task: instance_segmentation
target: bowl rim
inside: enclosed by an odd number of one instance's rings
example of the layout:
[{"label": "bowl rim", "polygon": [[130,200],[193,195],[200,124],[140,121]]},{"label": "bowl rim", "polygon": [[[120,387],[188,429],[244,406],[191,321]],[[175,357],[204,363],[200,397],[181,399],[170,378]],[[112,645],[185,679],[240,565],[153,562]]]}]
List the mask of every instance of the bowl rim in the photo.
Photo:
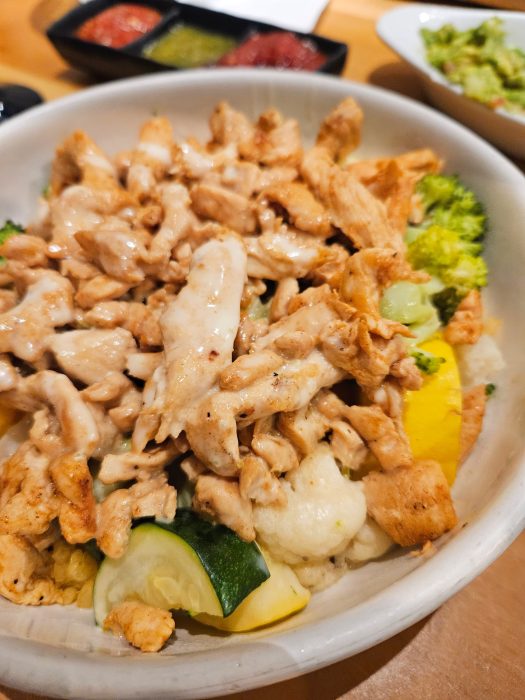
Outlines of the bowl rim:
[{"label": "bowl rim", "polygon": [[[425,617],[476,576],[501,554],[525,526],[525,457],[521,456],[509,471],[492,500],[478,512],[474,521],[455,535],[437,555],[373,596],[337,615],[292,630],[276,631],[272,636],[210,650],[170,656],[142,657],[140,670],[135,655],[120,657],[91,652],[86,653],[34,641],[0,635],[0,677],[6,685],[40,693],[44,688],[58,697],[103,698],[119,687],[119,697],[191,698],[206,697],[267,685],[325,666],[364,650],[392,636]],[[495,172],[503,170],[515,186],[525,188],[525,179],[521,171],[499,152],[465,127],[427,106],[393,92],[372,86],[318,74],[314,75],[261,69],[234,69],[220,69],[226,85],[237,83],[266,84],[294,82],[308,89],[330,84],[352,96],[379,100],[386,107],[410,109],[413,116],[457,136],[486,153]],[[117,101],[119,95],[169,85],[205,84],[217,78],[216,69],[176,73],[170,72],[117,81],[81,91],[33,109],[11,120],[0,128],[0,141],[38,122],[41,117],[107,97]],[[376,608],[373,619],[353,619],[364,606]],[[25,663],[29,655],[31,659],[31,675],[27,673]],[[264,667],[260,665],[261,652],[265,655]],[[211,670],[217,672],[217,680],[213,681]],[[485,521],[491,517],[491,528]]]},{"label": "bowl rim", "polygon": [[419,28],[423,27],[425,23],[421,17],[448,19],[452,20],[456,17],[472,17],[473,21],[481,21],[497,16],[504,20],[522,23],[525,34],[525,13],[484,8],[471,8],[451,7],[444,5],[438,5],[415,3],[408,6],[396,7],[385,13],[376,24],[376,32],[383,42],[428,80],[439,85],[459,97],[487,110],[489,114],[494,114],[525,127],[525,115],[515,114],[501,108],[492,109],[466,96],[460,87],[449,82],[442,73],[412,51],[409,43],[403,41],[403,35],[396,30],[395,21],[400,17],[407,19],[414,20]]}]

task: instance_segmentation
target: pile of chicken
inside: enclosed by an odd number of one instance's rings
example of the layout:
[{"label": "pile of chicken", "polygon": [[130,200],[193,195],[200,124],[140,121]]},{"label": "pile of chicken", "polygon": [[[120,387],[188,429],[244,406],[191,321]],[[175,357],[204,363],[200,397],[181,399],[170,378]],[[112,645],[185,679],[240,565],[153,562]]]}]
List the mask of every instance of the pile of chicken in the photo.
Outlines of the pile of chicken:
[{"label": "pile of chicken", "polygon": [[[448,486],[438,462],[414,462],[402,424],[403,391],[419,389],[423,381],[402,337],[411,335],[406,326],[380,317],[381,292],[395,280],[425,281],[427,277],[407,263],[403,238],[409,216],[418,219],[414,187],[423,174],[440,171],[440,159],[428,148],[389,158],[339,165],[359,143],[363,112],[350,97],[325,117],[313,148],[303,149],[298,122],[269,109],[254,123],[223,101],[210,116],[211,141],[204,146],[192,138],[175,144],[169,121],[157,116],[143,126],[137,147],[110,160],[84,132],[74,132],[57,148],[48,195],[42,199],[39,219],[23,234],[10,237],[0,249],[5,261],[0,274],[0,403],[26,414],[0,472],[0,594],[17,604],[71,603],[94,575],[92,562],[83,561],[82,572],[61,579],[54,574],[57,547],[63,558],[90,557],[78,546],[94,539],[104,555],[117,558],[125,552],[133,519],[147,517],[172,520],[178,503],[171,472],[182,471],[194,486],[192,509],[235,530],[247,542],[256,538],[277,558],[294,566],[307,586],[323,586],[336,557],[378,530],[387,544],[413,545],[435,539],[457,523]],[[477,323],[476,315],[462,309],[452,322],[467,330]],[[350,387],[352,399],[342,400],[334,385]]]}]

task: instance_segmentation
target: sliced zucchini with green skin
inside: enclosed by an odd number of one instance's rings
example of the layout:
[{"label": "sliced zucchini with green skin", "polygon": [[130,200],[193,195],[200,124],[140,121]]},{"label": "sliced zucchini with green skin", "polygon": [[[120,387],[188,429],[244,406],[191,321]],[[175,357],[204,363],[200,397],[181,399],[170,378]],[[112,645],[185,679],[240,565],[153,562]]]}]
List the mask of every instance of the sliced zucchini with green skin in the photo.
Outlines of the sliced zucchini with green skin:
[{"label": "sliced zucchini with green skin", "polygon": [[270,575],[263,556],[255,543],[246,543],[228,528],[204,521],[189,510],[180,510],[171,524],[158,524],[148,523],[137,526],[132,532],[125,554],[119,559],[105,558],[99,569],[94,587],[94,606],[96,623],[101,625],[113,606],[125,600],[137,600],[164,609],[183,609],[195,614],[202,613],[221,616],[229,616],[251,592],[265,581]]}]

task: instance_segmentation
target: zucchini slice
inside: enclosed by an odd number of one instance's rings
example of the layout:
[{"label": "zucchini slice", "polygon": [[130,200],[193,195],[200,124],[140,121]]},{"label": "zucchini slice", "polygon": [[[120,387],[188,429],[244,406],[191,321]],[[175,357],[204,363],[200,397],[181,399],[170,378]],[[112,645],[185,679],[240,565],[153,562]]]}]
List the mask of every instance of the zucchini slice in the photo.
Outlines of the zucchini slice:
[{"label": "zucchini slice", "polygon": [[172,524],[145,523],[134,528],[125,554],[119,559],[105,558],[99,569],[94,587],[94,607],[96,623],[101,625],[113,606],[125,600],[140,600],[147,604],[164,609],[182,609],[194,614],[204,613],[221,617],[230,615],[250,593],[264,582],[270,575],[263,556],[255,543],[246,543],[228,528],[204,521],[189,510],[180,510]]},{"label": "zucchini slice", "polygon": [[274,561],[265,551],[265,559],[270,571],[270,578],[248,595],[232,614],[227,617],[215,616],[206,613],[196,614],[195,619],[206,625],[230,632],[244,632],[271,624],[298,612],[306,606],[310,599],[310,592],[302,586],[292,568],[283,563]]}]

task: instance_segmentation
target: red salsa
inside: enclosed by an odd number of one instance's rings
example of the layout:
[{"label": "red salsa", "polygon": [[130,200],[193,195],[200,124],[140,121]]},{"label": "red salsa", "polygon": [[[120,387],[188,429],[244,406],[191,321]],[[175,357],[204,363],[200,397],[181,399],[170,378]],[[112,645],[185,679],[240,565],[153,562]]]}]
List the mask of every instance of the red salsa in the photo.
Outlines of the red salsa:
[{"label": "red salsa", "polygon": [[326,56],[320,52],[308,41],[300,39],[292,33],[276,31],[267,33],[255,33],[235,49],[224,55],[217,63],[221,66],[262,66],[314,71],[321,67],[326,61]]},{"label": "red salsa", "polygon": [[162,17],[161,13],[154,9],[139,4],[118,4],[103,11],[83,23],[75,34],[79,39],[115,48],[121,48],[142,37],[156,26]]}]

